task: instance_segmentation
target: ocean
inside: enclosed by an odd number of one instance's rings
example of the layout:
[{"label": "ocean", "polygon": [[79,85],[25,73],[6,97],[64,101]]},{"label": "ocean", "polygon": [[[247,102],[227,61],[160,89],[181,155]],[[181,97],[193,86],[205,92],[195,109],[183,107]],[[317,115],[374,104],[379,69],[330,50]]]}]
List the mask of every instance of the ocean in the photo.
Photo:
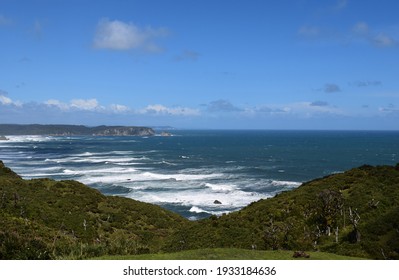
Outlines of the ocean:
[{"label": "ocean", "polygon": [[254,201],[271,197],[280,192],[290,190],[297,187],[303,182],[343,171],[366,164],[375,165],[396,165],[399,161],[399,132],[381,131],[329,131],[207,130],[174,130],[171,136],[136,137],[97,137],[7,136],[9,141],[0,141],[0,159],[21,176],[26,179],[47,177],[58,180],[72,179],[79,181],[108,195],[116,195],[156,204],[180,214],[190,219],[198,219],[213,215],[219,215],[240,209]]}]

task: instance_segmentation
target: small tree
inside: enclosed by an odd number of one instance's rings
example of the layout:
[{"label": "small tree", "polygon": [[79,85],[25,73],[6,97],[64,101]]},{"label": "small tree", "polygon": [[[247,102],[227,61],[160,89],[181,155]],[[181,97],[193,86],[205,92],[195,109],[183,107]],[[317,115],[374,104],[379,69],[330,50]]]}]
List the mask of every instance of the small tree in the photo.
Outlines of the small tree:
[{"label": "small tree", "polygon": [[337,235],[338,229],[338,218],[340,214],[343,207],[343,199],[341,193],[333,190],[326,189],[318,194],[318,221],[322,231],[330,237],[332,229],[335,229]]},{"label": "small tree", "polygon": [[358,228],[358,224],[360,220],[360,217],[357,211],[357,209],[352,210],[351,206],[350,208],[349,206],[349,220],[353,227],[353,229],[349,235],[349,241],[352,243],[356,243],[360,242],[361,235],[359,230]]},{"label": "small tree", "polygon": [[277,250],[279,247],[279,240],[280,228],[276,225],[274,223],[273,217],[271,217],[269,223],[265,225],[264,236],[263,238],[265,243],[265,246],[267,249],[270,248],[273,250]]}]

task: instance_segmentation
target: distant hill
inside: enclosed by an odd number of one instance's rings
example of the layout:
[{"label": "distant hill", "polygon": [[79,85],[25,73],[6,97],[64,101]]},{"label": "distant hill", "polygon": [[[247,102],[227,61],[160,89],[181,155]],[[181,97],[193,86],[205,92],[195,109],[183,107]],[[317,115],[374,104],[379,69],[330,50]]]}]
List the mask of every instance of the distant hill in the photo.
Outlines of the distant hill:
[{"label": "distant hill", "polygon": [[154,205],[125,198],[103,195],[98,191],[75,181],[58,181],[47,179],[24,180],[7,167],[0,160],[0,259],[54,259],[61,258],[76,259],[92,257],[152,253],[173,252],[209,248],[231,248],[257,250],[305,250],[312,255],[312,251],[328,252],[341,255],[377,259],[399,259],[399,165],[371,167],[367,165],[305,183],[296,189],[281,193],[272,198],[252,203],[242,210],[218,217],[214,216],[204,220],[190,221],[174,213]]},{"label": "distant hill", "polygon": [[89,127],[81,125],[49,125],[31,124],[27,125],[11,124],[0,124],[0,135],[41,135],[64,136],[92,135],[95,136],[151,136],[155,134],[153,129],[148,127],[130,126],[103,126]]}]

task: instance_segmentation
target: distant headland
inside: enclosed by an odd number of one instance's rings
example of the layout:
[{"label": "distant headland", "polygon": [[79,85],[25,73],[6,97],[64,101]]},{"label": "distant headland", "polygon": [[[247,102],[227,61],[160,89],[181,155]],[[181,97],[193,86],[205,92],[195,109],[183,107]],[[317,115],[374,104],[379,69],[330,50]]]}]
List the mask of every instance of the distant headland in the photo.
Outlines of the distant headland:
[{"label": "distant headland", "polygon": [[147,127],[135,126],[99,126],[91,127],[80,125],[50,125],[30,124],[26,125],[14,124],[0,124],[0,135],[39,135],[62,136],[82,136],[86,135],[97,136],[151,136],[155,135],[155,131],[151,128]]}]

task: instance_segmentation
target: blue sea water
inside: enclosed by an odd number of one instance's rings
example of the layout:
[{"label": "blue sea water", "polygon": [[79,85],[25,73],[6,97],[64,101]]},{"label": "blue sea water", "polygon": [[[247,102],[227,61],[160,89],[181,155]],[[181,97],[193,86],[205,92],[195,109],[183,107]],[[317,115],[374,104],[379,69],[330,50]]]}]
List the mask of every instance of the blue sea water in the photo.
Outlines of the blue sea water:
[{"label": "blue sea water", "polygon": [[197,219],[214,214],[218,215],[240,209],[254,201],[273,196],[279,192],[296,188],[303,182],[335,173],[365,164],[376,165],[394,165],[399,162],[399,132],[379,131],[236,131],[230,130],[222,131],[212,130],[204,131],[176,130],[171,137],[158,136],[150,137],[92,137],[8,136],[9,141],[0,141],[0,160],[26,179],[46,177],[57,179],[74,179],[100,190],[103,194],[123,196],[160,205],[191,219]]}]

